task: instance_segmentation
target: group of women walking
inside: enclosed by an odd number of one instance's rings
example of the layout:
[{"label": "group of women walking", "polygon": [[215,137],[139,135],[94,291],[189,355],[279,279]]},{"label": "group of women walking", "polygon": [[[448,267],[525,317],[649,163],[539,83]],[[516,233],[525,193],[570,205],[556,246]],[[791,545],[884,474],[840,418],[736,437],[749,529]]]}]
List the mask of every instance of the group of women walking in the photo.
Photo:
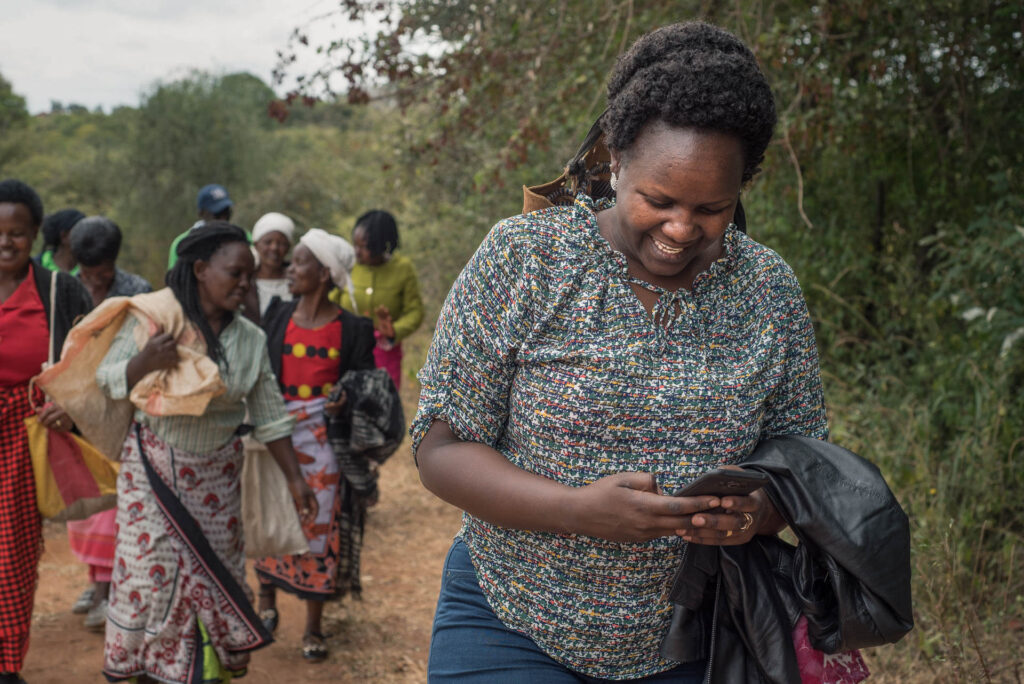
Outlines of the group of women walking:
[{"label": "group of women walking", "polygon": [[[824,442],[828,428],[813,327],[796,276],[779,255],[748,237],[739,195],[759,172],[777,120],[773,94],[751,51],[732,33],[697,21],[664,27],[641,37],[619,60],[609,78],[607,107],[546,208],[503,220],[486,237],[448,294],[420,380],[420,403],[411,432],[422,483],[466,514],[444,564],[427,673],[436,682],[785,682],[853,684],[868,674],[856,649],[899,639],[913,625],[909,599],[909,525],[876,468]],[[120,451],[116,547],[110,577],[104,673],[111,681],[220,682],[244,671],[251,651],[267,643],[278,623],[278,591],[293,593],[307,603],[302,656],[317,661],[328,655],[321,624],[324,601],[357,586],[343,578],[344,476],[329,430],[357,399],[338,387],[341,374],[381,368],[399,385],[403,340],[423,319],[412,263],[393,254],[399,243],[394,217],[374,210],[356,220],[351,243],[314,228],[295,241],[295,224],[283,214],[266,214],[254,227],[252,249],[244,230],[215,218],[198,224],[177,242],[166,290],[130,298],[131,315],[113,319],[107,300],[80,323],[101,336],[100,318],[118,326],[95,372],[95,388],[107,401],[133,401]],[[24,183],[0,182],[0,522],[0,672],[14,682],[26,651],[40,534],[22,418],[31,413],[27,382],[38,370],[49,335],[60,345],[73,320],[111,291],[32,264],[28,253],[43,216],[40,200]],[[257,560],[258,605],[246,591],[239,496],[243,422],[279,463],[306,530],[309,552]],[[739,464],[758,472],[763,488],[687,494],[683,488],[703,473]],[[47,404],[38,417],[49,429],[69,430],[75,423],[59,406]],[[47,238],[53,265],[71,266],[59,238]],[[802,542],[796,551],[775,536],[788,523]],[[162,411],[152,407],[197,402],[201,410]],[[218,191],[217,209],[231,208],[222,187]],[[46,308],[51,287],[61,310]]]},{"label": "group of women walking", "polygon": [[[306,600],[308,616],[301,654],[318,661],[328,655],[320,621],[324,600],[344,594],[344,580],[338,574],[342,474],[326,437],[326,421],[356,399],[336,390],[348,371],[373,371],[375,345],[399,346],[389,315],[421,317],[418,294],[361,310],[351,282],[354,270],[377,268],[388,261],[397,239],[376,263],[358,264],[356,249],[343,238],[312,228],[294,243],[295,225],[282,214],[267,214],[254,227],[253,241],[243,229],[223,221],[207,221],[178,241],[164,291],[152,292],[147,282],[116,267],[122,232],[111,220],[62,210],[41,257],[31,258],[31,247],[45,219],[39,194],[19,180],[0,181],[0,567],[0,682],[18,682],[26,651],[42,536],[24,417],[34,414],[50,430],[120,430],[127,435],[118,452],[117,508],[68,525],[72,551],[89,566],[90,587],[75,601],[74,611],[86,613],[85,626],[106,628],[104,674],[110,681],[221,682],[243,673],[251,651],[270,642],[277,623],[276,590],[281,589]],[[284,474],[309,546],[308,553],[258,559],[259,607],[246,584],[240,486],[244,455],[240,435],[247,431],[268,450]],[[29,382],[43,368],[51,341],[58,354],[76,323],[93,338],[109,333],[89,391],[101,402],[131,404],[124,426],[79,424],[55,402],[46,403],[39,389],[30,401]],[[73,336],[64,370],[58,365],[52,372],[73,372],[81,342]],[[201,409],[173,409],[174,398],[204,396]],[[338,289],[350,312],[328,298]],[[240,315],[254,293],[256,311]]]}]

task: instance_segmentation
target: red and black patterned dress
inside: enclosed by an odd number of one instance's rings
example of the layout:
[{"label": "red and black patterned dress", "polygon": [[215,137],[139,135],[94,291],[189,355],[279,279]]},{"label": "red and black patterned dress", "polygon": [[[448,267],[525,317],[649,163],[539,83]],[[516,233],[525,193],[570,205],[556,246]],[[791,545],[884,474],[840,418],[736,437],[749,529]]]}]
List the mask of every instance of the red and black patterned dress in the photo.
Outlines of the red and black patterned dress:
[{"label": "red and black patterned dress", "polygon": [[25,428],[23,420],[32,413],[28,396],[28,383],[47,359],[49,338],[46,314],[31,271],[10,297],[0,305],[0,672],[19,672],[28,649],[31,615],[38,576],[37,567],[42,548],[41,525],[35,495],[35,487]]},{"label": "red and black patterned dress", "polygon": [[341,375],[341,320],[336,319],[326,325],[315,329],[300,328],[291,320],[287,323],[282,351],[280,380],[288,410],[297,418],[292,440],[303,476],[317,496],[319,511],[317,519],[305,530],[311,549],[306,554],[261,558],[254,567],[261,583],[275,585],[304,599],[325,600],[335,595],[338,590],[341,503],[340,494],[341,475],[337,460],[328,442],[323,410],[327,395]]}]

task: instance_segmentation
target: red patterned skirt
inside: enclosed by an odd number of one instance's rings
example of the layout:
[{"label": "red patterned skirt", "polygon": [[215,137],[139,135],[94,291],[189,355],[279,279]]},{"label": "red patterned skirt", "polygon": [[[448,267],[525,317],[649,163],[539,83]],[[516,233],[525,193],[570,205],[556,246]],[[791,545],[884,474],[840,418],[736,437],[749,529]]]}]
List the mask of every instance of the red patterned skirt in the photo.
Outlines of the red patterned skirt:
[{"label": "red patterned skirt", "polygon": [[323,414],[324,397],[310,401],[288,400],[287,407],[297,420],[292,440],[303,476],[317,497],[319,509],[316,520],[305,529],[311,550],[305,554],[261,558],[256,562],[255,569],[260,582],[264,584],[272,584],[303,599],[324,601],[339,595],[339,567],[341,540],[341,510],[340,487],[341,477],[337,460],[328,442]]},{"label": "red patterned skirt", "polygon": [[28,400],[27,385],[0,387],[0,672],[19,672],[28,649],[31,616],[38,577],[37,568],[42,549],[41,521],[37,506],[34,479],[23,419],[33,413]]},{"label": "red patterned skirt", "polygon": [[254,612],[244,584],[245,571],[241,522],[240,476],[243,453],[239,438],[210,453],[192,453],[172,448],[149,429],[136,423],[125,441],[118,481],[117,540],[106,631],[104,673],[109,681],[127,680],[145,674],[162,682],[188,684],[203,680],[208,650],[198,623],[204,626],[220,666],[233,671],[245,661],[239,656],[273,641]]}]

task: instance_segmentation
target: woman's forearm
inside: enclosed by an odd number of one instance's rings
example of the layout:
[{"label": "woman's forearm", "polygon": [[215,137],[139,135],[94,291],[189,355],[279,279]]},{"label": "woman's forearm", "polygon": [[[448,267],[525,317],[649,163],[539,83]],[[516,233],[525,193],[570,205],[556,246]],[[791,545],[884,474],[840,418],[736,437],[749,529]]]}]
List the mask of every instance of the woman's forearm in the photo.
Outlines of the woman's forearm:
[{"label": "woman's forearm", "polygon": [[561,533],[573,532],[569,529],[571,488],[517,467],[495,450],[482,444],[460,441],[444,422],[435,422],[424,437],[417,451],[417,459],[421,481],[435,495],[481,519],[504,527]]},{"label": "woman's forearm", "polygon": [[584,535],[620,542],[639,542],[672,535],[691,524],[692,515],[719,505],[719,498],[714,496],[674,497],[659,493],[654,474],[644,472],[620,472],[607,475],[585,486],[571,487],[516,467],[494,449],[478,443],[460,441],[445,422],[435,421],[424,437],[417,452],[421,482],[437,496],[490,523],[514,529]]},{"label": "woman's forearm", "polygon": [[150,370],[143,354],[141,352],[131,358],[127,363],[125,374],[127,391],[130,392],[134,387]]},{"label": "woman's forearm", "polygon": [[290,437],[286,437],[268,442],[265,445],[284,474],[287,480],[301,479],[302,477],[294,451]]}]

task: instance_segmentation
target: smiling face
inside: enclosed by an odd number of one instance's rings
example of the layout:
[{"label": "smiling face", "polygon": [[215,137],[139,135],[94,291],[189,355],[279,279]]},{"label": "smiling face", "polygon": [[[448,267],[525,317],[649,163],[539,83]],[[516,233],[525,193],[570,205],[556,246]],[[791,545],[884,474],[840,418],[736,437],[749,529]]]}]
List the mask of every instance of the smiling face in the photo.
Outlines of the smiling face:
[{"label": "smiling face", "polygon": [[242,303],[250,287],[254,269],[254,259],[246,242],[226,242],[212,254],[209,261],[196,261],[193,267],[198,284],[200,302],[206,312],[215,312],[236,311]]},{"label": "smiling face", "polygon": [[626,257],[633,275],[652,284],[671,290],[692,286],[693,279],[721,255],[724,234],[733,218],[741,187],[744,159],[741,141],[732,135],[689,128],[676,128],[657,121],[646,127],[626,153],[612,152],[612,169],[618,176],[616,206],[597,215],[601,234]]},{"label": "smiling face", "polygon": [[39,227],[33,224],[31,213],[28,207],[19,203],[1,202],[0,207],[0,271],[14,275],[20,275],[29,262],[32,245]]},{"label": "smiling face", "polygon": [[265,272],[269,272],[275,274],[279,273],[283,265],[285,256],[290,248],[290,244],[286,236],[278,231],[271,231],[255,242],[254,246],[260,258],[260,269]]},{"label": "smiling face", "polygon": [[315,257],[311,251],[305,245],[299,244],[294,251],[292,260],[286,271],[290,292],[295,296],[300,296],[316,292],[322,286],[329,289],[330,283],[330,272]]}]

